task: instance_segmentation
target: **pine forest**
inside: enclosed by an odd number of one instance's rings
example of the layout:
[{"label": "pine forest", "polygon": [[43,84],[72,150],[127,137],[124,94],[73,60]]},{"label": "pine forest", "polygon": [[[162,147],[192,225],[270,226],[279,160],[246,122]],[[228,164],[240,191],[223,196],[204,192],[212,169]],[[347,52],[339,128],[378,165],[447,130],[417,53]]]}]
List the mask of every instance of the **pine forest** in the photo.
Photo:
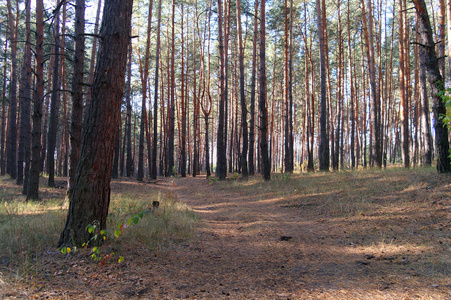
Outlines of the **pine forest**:
[{"label": "pine forest", "polygon": [[[325,207],[341,217],[345,206],[335,211],[329,197],[354,199],[356,176],[373,176],[368,182],[396,175],[424,185],[441,188],[445,198],[424,201],[449,201],[449,177],[451,162],[449,145],[451,122],[451,1],[442,0],[135,0],[5,0],[0,2],[0,169],[2,186],[0,216],[16,216],[8,207],[14,202],[30,205],[55,196],[60,202],[58,224],[47,236],[55,236],[50,245],[67,255],[76,248],[88,247],[103,266],[113,254],[101,255],[98,251],[105,248],[96,238],[117,225],[111,238],[117,238],[144,217],[128,204],[131,220],[113,224],[121,213],[116,200],[125,188],[137,184],[157,198],[143,202],[143,211],[154,216],[174,210],[184,212],[164,222],[176,225],[187,217],[190,221],[180,226],[188,230],[197,220],[188,204],[180,208],[182,198],[190,199],[197,188],[208,199],[214,198],[213,193],[236,192],[268,199],[273,192],[284,199],[282,207],[310,209],[322,215],[314,226],[321,226]],[[314,179],[321,183],[316,192],[324,206],[296,200],[297,193],[310,191],[308,186],[297,186]],[[234,293],[237,299],[260,297],[274,299],[274,295],[257,287],[254,296]],[[377,198],[384,191],[391,195],[398,191],[380,186],[364,195]],[[277,232],[278,241],[292,242],[293,233]],[[451,221],[449,211],[440,218],[448,232]],[[0,264],[0,287],[2,283],[2,266],[7,268],[16,250],[12,251],[6,263]],[[451,274],[449,256],[442,270],[445,277]],[[307,296],[278,290],[285,298]],[[167,290],[168,298],[186,297]],[[385,298],[377,288],[373,299]],[[351,215],[360,209],[347,206]],[[351,190],[338,186],[334,182],[341,182]],[[343,294],[340,299],[354,298],[349,294]],[[444,290],[436,295],[447,297]],[[6,189],[18,190],[11,195]],[[158,293],[148,297],[162,298]],[[192,186],[192,193],[183,189]],[[125,297],[139,297],[137,293]]]}]

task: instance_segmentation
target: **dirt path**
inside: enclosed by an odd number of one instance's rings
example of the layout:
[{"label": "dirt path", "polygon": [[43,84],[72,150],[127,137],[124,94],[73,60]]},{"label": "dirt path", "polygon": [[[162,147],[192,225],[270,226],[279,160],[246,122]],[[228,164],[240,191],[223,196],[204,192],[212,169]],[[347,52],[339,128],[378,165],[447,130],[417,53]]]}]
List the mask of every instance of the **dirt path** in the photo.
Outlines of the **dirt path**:
[{"label": "dirt path", "polygon": [[428,284],[421,284],[421,278],[410,271],[407,264],[403,264],[402,257],[391,257],[390,259],[368,260],[372,257],[348,235],[341,225],[315,216],[305,216],[297,209],[289,209],[270,195],[245,196],[233,191],[231,187],[221,191],[216,185],[209,185],[204,177],[176,179],[177,195],[198,213],[200,221],[196,240],[180,249],[168,253],[158,259],[161,264],[155,265],[152,273],[162,285],[157,289],[147,290],[149,298],[270,299],[340,298],[345,299],[401,299],[414,297],[440,299],[440,295]]}]

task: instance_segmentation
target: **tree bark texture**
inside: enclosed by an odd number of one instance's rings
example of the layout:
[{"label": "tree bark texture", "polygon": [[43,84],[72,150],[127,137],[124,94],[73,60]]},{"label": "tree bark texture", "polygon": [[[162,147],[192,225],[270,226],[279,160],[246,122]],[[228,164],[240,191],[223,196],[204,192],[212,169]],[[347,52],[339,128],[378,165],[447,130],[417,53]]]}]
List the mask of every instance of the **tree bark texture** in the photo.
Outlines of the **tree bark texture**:
[{"label": "tree bark texture", "polygon": [[74,66],[72,88],[72,109],[70,135],[70,157],[69,180],[69,189],[68,193],[70,194],[73,186],[80,152],[82,133],[83,111],[83,77],[85,41],[84,33],[85,23],[85,0],[76,0],[75,5],[75,28],[74,32],[75,38]]},{"label": "tree bark texture", "polygon": [[31,77],[32,73],[31,64],[31,28],[30,24],[31,18],[31,5],[30,0],[25,1],[26,26],[25,31],[26,39],[23,56],[23,63],[21,73],[21,80],[19,93],[20,103],[20,128],[19,137],[18,160],[17,178],[16,183],[19,185],[23,184],[23,194],[26,195],[26,190],[28,182],[28,175],[30,160],[31,122],[30,118],[31,108]]},{"label": "tree bark texture", "polygon": [[329,140],[327,130],[327,117],[326,78],[326,62],[324,42],[324,32],[321,9],[320,0],[316,0],[317,16],[317,24],[319,32],[320,62],[320,82],[321,88],[320,109],[320,134],[319,153],[320,171],[329,171]]},{"label": "tree bark texture", "polygon": [[260,38],[260,95],[259,99],[260,123],[260,147],[262,167],[263,176],[265,181],[270,180],[271,168],[268,152],[268,115],[266,103],[267,93],[266,87],[267,89],[266,66],[266,49],[265,45],[266,41],[266,33],[265,10],[266,0],[261,0],[261,4],[260,11],[261,9]]},{"label": "tree bark texture", "polygon": [[224,129],[226,125],[225,122],[225,104],[226,100],[225,81],[225,71],[226,69],[225,64],[224,41],[223,26],[224,28],[223,15],[223,9],[222,0],[218,0],[218,17],[219,61],[220,74],[219,77],[219,108],[218,117],[217,140],[217,161],[216,176],[221,180],[225,180],[227,173],[227,168],[226,147]]},{"label": "tree bark texture", "polygon": [[431,93],[433,101],[433,109],[435,133],[436,138],[435,142],[437,154],[437,169],[439,173],[446,173],[451,172],[451,169],[449,155],[449,149],[448,130],[441,118],[442,115],[446,114],[446,108],[439,94],[439,93],[444,91],[444,85],[443,78],[440,73],[437,55],[436,54],[430,21],[426,6],[424,0],[413,0],[418,16],[420,27],[419,26],[421,44],[422,44],[425,51],[425,66],[429,74],[429,83],[431,87]]},{"label": "tree bark texture", "polygon": [[237,0],[236,7],[238,37],[239,57],[239,73],[240,93],[241,115],[241,119],[242,143],[241,157],[240,159],[242,175],[244,177],[248,177],[248,165],[247,161],[248,145],[249,144],[248,139],[247,109],[245,94],[245,85],[244,62],[244,51],[242,37],[241,14],[241,1]]},{"label": "tree bark texture", "polygon": [[8,21],[10,38],[11,56],[10,90],[9,99],[8,132],[6,151],[7,151],[7,173],[9,173],[12,179],[16,179],[17,173],[17,156],[16,152],[17,148],[17,107],[18,105],[17,98],[17,33],[16,26],[17,22],[15,22],[12,11],[11,0],[7,0],[8,16]]},{"label": "tree bark texture", "polygon": [[32,144],[28,186],[27,193],[27,200],[39,200],[39,181],[41,152],[41,131],[42,109],[44,94],[44,35],[43,0],[36,0],[36,38],[35,61],[36,65],[35,78],[35,85],[34,102],[32,118],[33,128],[32,126],[31,140]]},{"label": "tree bark texture", "polygon": [[131,19],[133,0],[110,0],[105,3],[102,24],[100,33],[101,41],[92,89],[92,99],[83,133],[81,151],[73,188],[70,194],[70,202],[67,220],[58,244],[59,247],[74,245],[80,246],[89,239],[90,235],[85,229],[88,224],[98,223],[100,229],[105,229],[110,199],[110,184],[114,150],[116,143],[118,127],[120,123],[120,110],[124,88],[128,46],[130,42]]},{"label": "tree bark texture", "polygon": [[55,185],[54,179],[55,175],[55,160],[54,155],[56,147],[56,142],[58,126],[58,121],[60,102],[61,75],[60,72],[60,59],[59,55],[60,49],[60,19],[59,12],[56,11],[54,23],[54,46],[53,50],[54,58],[53,70],[52,89],[49,121],[47,145],[46,169],[48,176],[48,187],[54,187]]}]

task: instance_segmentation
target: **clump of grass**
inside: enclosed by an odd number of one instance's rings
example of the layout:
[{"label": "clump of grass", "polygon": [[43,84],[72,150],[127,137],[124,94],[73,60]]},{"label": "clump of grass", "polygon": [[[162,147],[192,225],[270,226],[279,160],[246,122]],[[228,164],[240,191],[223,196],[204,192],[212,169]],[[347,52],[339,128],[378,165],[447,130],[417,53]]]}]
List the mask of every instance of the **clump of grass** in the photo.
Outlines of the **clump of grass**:
[{"label": "clump of grass", "polygon": [[[108,222],[109,229],[113,231],[120,222],[124,222],[138,212],[147,211],[152,212],[145,215],[137,224],[133,224],[124,230],[124,234],[120,239],[116,241],[116,244],[141,244],[153,251],[157,251],[164,250],[176,244],[187,240],[191,238],[197,219],[195,213],[178,199],[176,194],[172,193],[163,194],[160,192],[149,195],[144,198],[133,198],[129,195],[117,195],[113,197],[111,211]],[[156,209],[151,206],[154,201],[158,201],[159,205]]]}]

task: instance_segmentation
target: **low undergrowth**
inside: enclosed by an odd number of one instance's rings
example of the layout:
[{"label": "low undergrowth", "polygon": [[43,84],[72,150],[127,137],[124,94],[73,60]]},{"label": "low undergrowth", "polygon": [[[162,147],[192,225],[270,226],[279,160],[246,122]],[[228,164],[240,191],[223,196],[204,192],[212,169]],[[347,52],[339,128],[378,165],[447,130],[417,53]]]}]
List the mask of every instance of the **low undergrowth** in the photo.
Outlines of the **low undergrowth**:
[{"label": "low undergrowth", "polygon": [[[42,269],[42,260],[49,255],[62,255],[55,246],[57,243],[67,215],[68,202],[65,198],[65,189],[54,189],[42,188],[41,201],[37,202],[27,202],[20,189],[13,181],[5,177],[0,177],[0,290],[7,287],[13,288],[15,284],[32,281]],[[150,251],[163,251],[175,244],[190,239],[196,222],[196,217],[190,208],[180,202],[174,192],[163,193],[156,189],[150,189],[152,193],[143,193],[143,186],[131,181],[117,181],[112,183],[112,196],[107,230],[113,233],[119,223],[125,223],[136,214],[143,211],[148,211],[140,222],[126,228],[120,238],[106,242],[102,247],[121,250],[121,255],[127,260],[128,250],[138,247],[146,248]],[[159,208],[152,207],[153,201],[158,201]],[[89,255],[88,249],[79,255]],[[63,186],[64,181],[60,180]]]}]

